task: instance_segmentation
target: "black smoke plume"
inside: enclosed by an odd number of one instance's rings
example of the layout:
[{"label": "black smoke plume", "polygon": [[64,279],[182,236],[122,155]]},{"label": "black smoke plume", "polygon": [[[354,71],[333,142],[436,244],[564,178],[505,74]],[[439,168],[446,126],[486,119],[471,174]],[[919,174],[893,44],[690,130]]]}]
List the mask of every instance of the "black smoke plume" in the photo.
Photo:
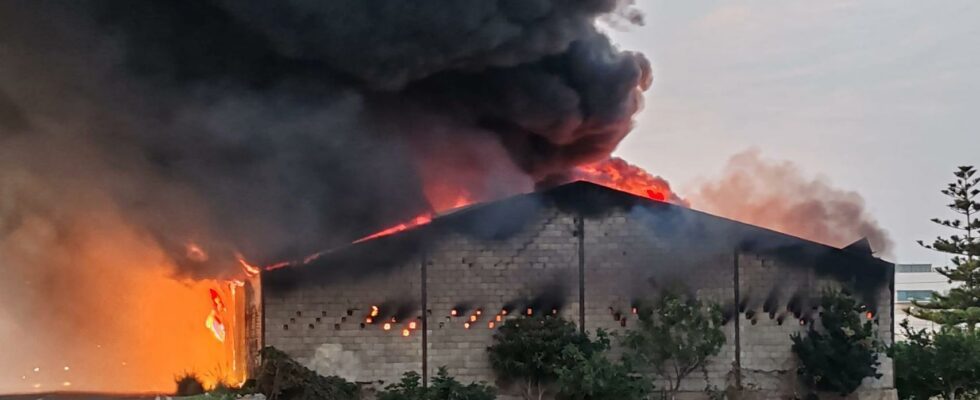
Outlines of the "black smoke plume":
[{"label": "black smoke plume", "polygon": [[210,371],[217,345],[202,326],[210,306],[200,279],[183,287],[161,277],[223,278],[238,275],[237,253],[256,266],[297,258],[348,242],[392,223],[453,204],[455,197],[486,200],[525,190],[576,165],[606,158],[628,131],[650,79],[649,65],[641,55],[618,50],[593,26],[597,18],[616,14],[616,0],[434,0],[244,1],[13,0],[0,2],[0,267],[0,342],[20,341],[0,365],[0,392],[61,385],[65,377],[48,373],[73,362],[74,389],[167,390],[173,374],[187,370]]},{"label": "black smoke plume", "polygon": [[[114,205],[125,221],[148,233],[188,273],[212,275],[234,264],[235,252],[258,264],[304,255],[340,243],[460,197],[481,200],[530,189],[534,184],[583,163],[606,158],[631,128],[631,120],[650,81],[649,64],[640,54],[619,51],[593,26],[596,18],[617,11],[615,0],[559,1],[555,0],[311,1],[244,2],[231,0],[158,2],[102,1],[4,2],[0,7],[0,133],[4,182],[14,174],[28,175],[26,181],[58,192],[57,200],[9,199],[30,196],[8,186],[4,198],[16,202],[2,217],[4,231],[17,230],[16,215],[61,209],[65,199],[91,192]],[[200,245],[207,258],[187,253],[189,243]]]}]

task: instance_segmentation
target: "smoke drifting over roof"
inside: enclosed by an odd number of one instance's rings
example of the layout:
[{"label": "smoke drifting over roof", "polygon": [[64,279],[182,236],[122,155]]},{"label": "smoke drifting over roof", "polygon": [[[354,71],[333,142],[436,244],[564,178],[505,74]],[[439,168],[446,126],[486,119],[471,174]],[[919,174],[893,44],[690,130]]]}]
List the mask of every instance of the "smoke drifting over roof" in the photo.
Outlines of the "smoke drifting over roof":
[{"label": "smoke drifting over roof", "polygon": [[[210,276],[235,265],[233,255],[238,251],[258,264],[313,252],[358,236],[459,195],[482,200],[526,189],[577,164],[606,158],[631,127],[631,120],[650,81],[649,65],[641,55],[617,50],[594,26],[596,17],[615,11],[615,0],[379,1],[311,1],[245,2],[229,1],[130,2],[126,1],[4,2],[0,7],[0,178],[5,184],[0,233],[18,230],[18,217],[28,213],[48,218],[65,202],[95,192],[128,222],[154,239],[188,274]],[[5,183],[15,178],[59,193],[46,203]],[[185,254],[191,241],[206,250],[208,259]],[[56,223],[71,224],[71,214]]]},{"label": "smoke drifting over roof", "polygon": [[890,254],[892,243],[887,233],[867,211],[861,196],[857,193],[839,189],[822,179],[808,177],[792,162],[778,162],[762,158],[758,151],[751,150],[733,156],[721,175],[704,185],[691,197],[694,207],[717,215],[768,228],[837,247],[843,247],[863,237],[868,239],[873,250],[886,256]]}]

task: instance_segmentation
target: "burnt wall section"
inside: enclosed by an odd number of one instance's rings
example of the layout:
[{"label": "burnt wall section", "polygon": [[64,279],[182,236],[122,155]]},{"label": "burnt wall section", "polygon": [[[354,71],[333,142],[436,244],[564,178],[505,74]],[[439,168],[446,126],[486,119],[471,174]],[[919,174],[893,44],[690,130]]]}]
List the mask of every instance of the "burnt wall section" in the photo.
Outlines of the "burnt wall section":
[{"label": "burnt wall section", "polygon": [[[795,358],[791,352],[790,334],[807,329],[817,314],[813,308],[822,288],[847,287],[874,311],[882,338],[891,340],[891,289],[887,263],[665,204],[646,201],[605,189],[599,192],[580,186],[562,191],[515,198],[442,217],[419,229],[362,243],[324,255],[308,265],[264,272],[262,285],[265,313],[264,344],[277,347],[322,373],[381,386],[392,383],[406,370],[420,371],[426,365],[430,377],[442,365],[461,380],[496,383],[485,353],[497,325],[519,314],[558,314],[594,333],[598,328],[617,333],[638,323],[632,307],[652,301],[666,289],[677,289],[720,304],[725,315],[726,346],[705,368],[681,383],[684,390],[736,387],[764,392],[768,398],[796,392]],[[883,359],[883,379],[866,382],[865,389],[893,388],[890,360]],[[427,324],[427,358],[423,360],[422,317]],[[373,305],[380,309],[371,323],[365,323]]]},{"label": "burnt wall section", "polygon": [[[504,240],[452,232],[431,247],[428,263],[428,304],[433,313],[429,323],[429,373],[432,377],[439,366],[446,366],[450,373],[464,381],[494,381],[486,350],[490,344],[496,326],[507,319],[522,314],[557,314],[578,324],[578,263],[574,216],[552,208],[545,208],[525,221],[526,228]],[[457,317],[450,314],[453,309],[457,309]]]},{"label": "burnt wall section", "polygon": [[411,256],[386,263],[378,261],[358,265],[343,263],[345,270],[320,271],[330,278],[324,279],[302,273],[266,273],[263,288],[265,303],[265,345],[276,347],[323,375],[337,375],[353,381],[367,383],[396,381],[404,371],[420,371],[422,367],[421,335],[417,330],[411,331],[407,337],[401,335],[413,321],[418,328],[422,314],[420,298],[421,286],[420,255],[412,251]]},{"label": "burnt wall section", "polygon": [[[586,218],[584,226],[586,277],[585,281],[587,310],[586,329],[591,332],[601,329],[611,332],[622,332],[635,326],[639,321],[632,308],[645,304],[651,304],[666,290],[681,291],[721,305],[729,317],[723,328],[727,343],[703,371],[696,372],[682,382],[682,390],[699,391],[709,385],[720,388],[728,386],[735,354],[734,327],[731,316],[734,300],[733,251],[731,247],[711,245],[702,241],[690,244],[690,234],[704,231],[705,226],[689,226],[683,230],[672,220],[643,209],[616,210],[604,217]],[[618,356],[622,349],[616,348],[612,356]],[[657,382],[657,387],[665,387],[665,382]]]},{"label": "burnt wall section", "polygon": [[[739,287],[742,294],[740,305],[742,321],[740,325],[742,383],[746,388],[786,393],[801,389],[795,370],[798,366],[789,342],[790,335],[805,332],[814,327],[819,328],[819,308],[820,296],[823,291],[832,289],[857,290],[854,286],[810,268],[800,268],[787,265],[783,258],[742,252],[739,256]],[[856,293],[871,312],[870,318],[878,328],[879,337],[887,344],[892,344],[892,290],[889,283],[877,286],[870,298],[866,295],[873,286],[860,286],[864,293]],[[867,379],[861,389],[881,389],[893,387],[893,368],[891,359],[882,356],[880,370],[883,375],[882,379]]]}]

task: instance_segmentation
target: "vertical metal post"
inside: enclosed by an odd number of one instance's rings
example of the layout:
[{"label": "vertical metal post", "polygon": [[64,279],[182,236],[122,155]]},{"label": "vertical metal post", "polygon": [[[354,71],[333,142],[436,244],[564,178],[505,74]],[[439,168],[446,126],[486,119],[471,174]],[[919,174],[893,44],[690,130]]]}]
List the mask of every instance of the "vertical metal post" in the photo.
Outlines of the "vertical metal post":
[{"label": "vertical metal post", "polygon": [[428,379],[428,324],[427,289],[427,256],[425,251],[423,250],[420,257],[421,263],[420,269],[421,275],[421,297],[422,319],[421,323],[422,337],[422,347],[421,351],[422,355],[422,377],[423,387],[427,387]]},{"label": "vertical metal post", "polygon": [[578,237],[578,250],[579,272],[579,316],[580,332],[584,334],[585,330],[586,301],[585,294],[585,266],[584,217],[580,212],[576,222],[576,233]]},{"label": "vertical metal post", "polygon": [[733,271],[734,301],[733,305],[734,331],[735,361],[734,359],[735,385],[736,389],[742,389],[741,377],[742,379],[741,368],[740,323],[741,317],[739,303],[740,305],[740,290],[739,267],[739,250],[736,248],[733,255]]}]

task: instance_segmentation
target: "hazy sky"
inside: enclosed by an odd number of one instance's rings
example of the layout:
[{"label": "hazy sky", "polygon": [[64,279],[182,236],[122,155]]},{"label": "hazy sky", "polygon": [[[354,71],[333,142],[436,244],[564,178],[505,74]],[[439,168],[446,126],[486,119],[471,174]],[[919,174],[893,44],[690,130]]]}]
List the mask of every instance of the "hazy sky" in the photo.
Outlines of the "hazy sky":
[{"label": "hazy sky", "polygon": [[931,238],[942,231],[927,220],[946,215],[945,198],[937,192],[948,182],[956,165],[980,163],[980,2],[972,1],[779,1],[729,2],[636,0],[646,15],[646,25],[610,33],[623,48],[643,51],[653,64],[654,80],[635,130],[621,145],[617,154],[671,181],[682,193],[694,191],[698,181],[718,175],[730,155],[754,147],[767,158],[796,161],[807,174],[824,177],[835,185],[864,195],[868,208],[895,240],[896,261],[945,263],[947,258],[920,248],[914,240]]}]

